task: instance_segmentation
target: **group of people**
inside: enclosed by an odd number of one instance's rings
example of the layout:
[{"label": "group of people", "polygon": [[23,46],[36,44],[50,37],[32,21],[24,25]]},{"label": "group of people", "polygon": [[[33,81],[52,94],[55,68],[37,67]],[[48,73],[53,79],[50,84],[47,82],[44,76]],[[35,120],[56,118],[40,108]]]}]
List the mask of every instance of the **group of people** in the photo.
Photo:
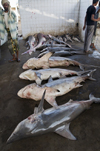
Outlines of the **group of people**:
[{"label": "group of people", "polygon": [[[83,30],[85,30],[85,34],[84,47],[84,52],[88,54],[91,53],[93,53],[93,51],[89,50],[89,47],[93,49],[93,50],[97,50],[94,44],[97,33],[97,24],[100,20],[99,14],[100,10],[100,4],[99,0],[93,0],[93,4],[88,7],[87,9],[85,18],[84,23]],[[94,7],[97,6],[96,8]],[[86,31],[85,29],[86,27]]]},{"label": "group of people", "polygon": [[[2,0],[1,3],[4,9],[3,10],[0,6],[0,39],[3,40],[4,40],[5,35],[6,31],[8,35],[8,48],[12,56],[12,59],[9,60],[9,62],[17,61],[18,62],[20,61],[19,56],[19,46],[18,41],[17,24],[17,19],[15,14],[12,10],[11,12],[10,3],[8,0]],[[85,18],[84,23],[83,30],[85,30],[85,34],[84,47],[84,52],[87,53],[93,53],[89,49],[90,46],[93,50],[97,50],[94,44],[94,42],[96,34],[97,22],[100,21],[100,17],[98,17],[98,15],[100,11],[100,1],[98,7],[95,8],[95,7],[98,3],[99,0],[93,0],[93,4],[92,5],[88,7]],[[86,27],[86,31],[85,29]]]},{"label": "group of people", "polygon": [[10,3],[8,0],[2,0],[1,3],[4,9],[3,10],[0,6],[0,39],[3,40],[4,40],[6,32],[7,32],[8,36],[8,41],[7,39],[8,44],[8,48],[12,56],[12,58],[8,61],[11,62],[15,61],[20,62],[19,55],[19,46],[18,39],[17,24],[17,18],[14,12],[12,10],[11,12]]}]

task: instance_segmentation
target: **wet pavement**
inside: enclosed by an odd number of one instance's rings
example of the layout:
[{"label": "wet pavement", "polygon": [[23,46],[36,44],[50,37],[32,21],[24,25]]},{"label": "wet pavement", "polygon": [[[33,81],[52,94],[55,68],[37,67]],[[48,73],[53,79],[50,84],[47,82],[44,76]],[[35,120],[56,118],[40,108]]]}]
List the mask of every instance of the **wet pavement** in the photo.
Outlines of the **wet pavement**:
[{"label": "wet pavement", "polygon": [[[71,122],[70,129],[72,133],[77,139],[76,141],[72,141],[67,139],[60,136],[55,133],[50,133],[17,141],[11,144],[7,144],[6,142],[8,138],[11,134],[19,122],[26,118],[30,115],[33,114],[35,105],[40,103],[33,100],[26,99],[22,99],[17,96],[17,92],[22,88],[32,82],[28,81],[22,80],[18,77],[21,72],[23,72],[22,66],[25,61],[31,57],[27,54],[22,56],[21,53],[25,51],[26,51],[25,45],[25,41],[24,40],[20,40],[19,42],[20,46],[20,56],[21,62],[17,63],[19,62],[8,63],[8,61],[11,57],[7,47],[7,43],[4,44],[1,48],[0,72],[0,151],[100,151],[100,104],[92,104],[91,108],[85,111],[75,119]],[[70,99],[77,100],[81,100],[88,99],[90,93],[91,93],[96,97],[100,97],[100,68],[96,68],[96,72],[94,72],[93,76],[96,80],[97,81],[86,80],[86,82],[83,82],[83,87],[75,89],[63,96],[57,97],[57,103],[60,105],[65,103]],[[91,65],[100,66],[100,59],[90,58],[86,55],[74,55],[69,57],[70,58],[74,59],[84,64]],[[75,43],[72,45],[76,48],[82,49],[83,47],[83,43]],[[70,66],[68,69],[79,71],[79,67]],[[51,107],[45,100],[44,108],[46,109]],[[39,52],[38,50],[34,55],[36,57]],[[90,67],[86,67],[86,69],[95,69],[91,67]]]}]

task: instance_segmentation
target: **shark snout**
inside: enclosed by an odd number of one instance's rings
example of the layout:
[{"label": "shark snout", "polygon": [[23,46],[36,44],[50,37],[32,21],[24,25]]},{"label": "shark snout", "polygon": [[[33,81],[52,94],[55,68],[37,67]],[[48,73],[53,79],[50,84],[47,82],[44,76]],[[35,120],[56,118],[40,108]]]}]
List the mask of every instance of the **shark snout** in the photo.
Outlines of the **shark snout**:
[{"label": "shark snout", "polygon": [[29,69],[26,63],[21,67],[24,69]]},{"label": "shark snout", "polygon": [[22,98],[23,96],[22,89],[18,91],[17,95]]}]

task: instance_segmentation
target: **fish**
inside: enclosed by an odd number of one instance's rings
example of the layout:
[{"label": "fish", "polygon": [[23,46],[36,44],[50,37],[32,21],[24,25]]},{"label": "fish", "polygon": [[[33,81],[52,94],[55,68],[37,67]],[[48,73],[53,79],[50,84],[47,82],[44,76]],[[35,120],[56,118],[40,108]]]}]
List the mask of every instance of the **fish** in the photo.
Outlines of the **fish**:
[{"label": "fish", "polygon": [[57,38],[53,36],[49,35],[48,35],[51,39],[61,44],[65,44],[67,46],[71,48],[72,46],[71,45],[67,43],[62,40],[60,40]]},{"label": "fish", "polygon": [[22,68],[25,69],[38,69],[42,68],[45,69],[53,67],[60,67],[58,66],[62,67],[66,67],[70,65],[79,66],[80,68],[80,69],[84,70],[85,67],[95,67],[100,68],[99,66],[89,65],[82,64],[77,61],[73,60],[69,58],[61,57],[56,57],[58,56],[54,57],[52,56],[53,54],[53,52],[49,52],[40,58],[34,58],[36,57],[28,59],[23,65]]},{"label": "fish", "polygon": [[79,39],[73,36],[72,39],[73,40],[77,42],[81,42]]},{"label": "fish", "polygon": [[37,48],[37,50],[44,50],[48,48],[49,47],[66,47],[66,45],[62,44],[56,44],[52,43],[54,44],[50,43],[48,45],[48,41],[44,43],[44,44]]},{"label": "fish", "polygon": [[49,47],[45,48],[41,51],[39,52],[43,52],[49,50],[50,52],[63,51],[61,50],[66,51],[78,51],[79,49],[72,48],[66,47]]},{"label": "fish", "polygon": [[69,35],[68,34],[64,36],[68,39],[66,40],[69,41],[73,43],[73,41]]},{"label": "fish", "polygon": [[72,75],[78,75],[78,76],[83,74],[87,72],[90,72],[88,71],[76,71],[64,69],[58,68],[50,68],[48,69],[34,70],[30,69],[21,73],[19,76],[20,79],[31,80],[29,81],[34,81],[39,85],[41,85],[41,82],[44,80],[46,80],[50,78],[50,75],[52,79],[57,78],[61,78],[65,76]]},{"label": "fish", "polygon": [[48,53],[41,58],[36,58],[34,57],[29,59],[23,64],[22,68],[25,69],[36,69],[34,68],[38,69],[43,68],[44,69],[49,68],[49,58],[51,57],[52,53]]},{"label": "fish", "polygon": [[22,55],[28,53],[31,55],[33,51],[34,52],[35,52],[37,48],[38,48],[43,45],[43,44],[46,40],[45,36],[43,34],[39,33],[37,35],[37,42],[38,42],[36,46],[34,47],[32,47],[27,51],[23,53],[22,54]]},{"label": "fish", "polygon": [[[52,81],[52,80],[53,79],[49,80],[49,82],[45,84],[40,86],[35,83],[30,84],[19,90],[17,94],[20,98],[32,99],[36,101],[37,101],[41,100],[43,92],[44,92],[45,89],[46,91],[45,99],[50,105],[51,103],[51,105],[56,107],[57,105],[57,104],[56,100],[55,100],[57,96],[61,96],[67,93],[76,88],[78,88],[84,86],[79,83],[86,81],[84,80],[88,79],[93,80],[96,80],[92,78],[92,74],[97,70],[95,69],[84,75],[64,78]],[[40,93],[37,93],[38,92]]]},{"label": "fish", "polygon": [[44,100],[46,91],[44,91],[42,98],[40,102],[39,106],[34,108],[34,114],[30,115],[30,116],[23,120],[16,126],[14,130],[10,136],[7,141],[7,143],[12,143],[19,140],[26,138],[37,136],[51,132],[54,132],[59,135],[67,139],[72,140],[77,140],[77,138],[71,133],[70,129],[70,125],[73,120],[85,110],[90,108],[90,105],[93,103],[100,103],[100,98],[98,98],[94,97],[91,93],[89,96],[89,99],[87,100],[78,101],[74,101],[71,99],[66,103],[62,105],[60,105],[55,108],[54,107],[44,110],[43,104],[44,106]]},{"label": "fish", "polygon": [[[53,56],[65,56],[78,55],[85,55],[85,53],[80,51],[68,51],[63,50],[59,51],[54,51],[54,53]],[[45,54],[49,52],[53,52],[53,51],[50,51],[48,50],[44,52],[39,54],[38,57],[39,58],[43,56]]]},{"label": "fish", "polygon": [[32,35],[28,37],[28,42],[27,40],[26,45],[27,49],[33,49],[35,44],[35,37]]}]

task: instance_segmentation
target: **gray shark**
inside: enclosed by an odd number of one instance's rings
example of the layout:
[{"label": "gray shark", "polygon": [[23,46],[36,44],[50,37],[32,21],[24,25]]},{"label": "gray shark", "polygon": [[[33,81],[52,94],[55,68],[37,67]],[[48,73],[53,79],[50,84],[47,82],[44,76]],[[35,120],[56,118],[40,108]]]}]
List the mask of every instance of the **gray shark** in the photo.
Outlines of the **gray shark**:
[{"label": "gray shark", "polygon": [[74,119],[81,113],[86,109],[88,109],[93,102],[98,103],[100,103],[100,98],[96,98],[92,95],[89,95],[89,100],[79,101],[75,101],[71,100],[65,104],[63,105],[57,106],[55,109],[54,107],[49,109],[44,110],[43,107],[45,92],[44,93],[42,99],[38,107],[34,109],[34,114],[30,115],[30,116],[19,123],[9,138],[8,137],[7,143],[11,143],[18,140],[29,137],[44,134],[50,132],[54,132],[62,136],[71,140],[76,140],[76,137],[70,132],[69,127],[72,120]]},{"label": "gray shark", "polygon": [[51,75],[52,79],[57,78],[61,78],[68,75],[78,75],[78,76],[83,74],[87,72],[90,72],[88,71],[79,71],[79,72],[71,70],[64,69],[58,68],[51,68],[47,69],[35,70],[30,69],[26,71],[25,71],[19,75],[19,78],[27,80],[34,81],[38,84],[41,85],[41,82],[44,80],[50,79],[49,78]]},{"label": "gray shark", "polygon": [[17,95],[22,98],[31,99],[36,100],[34,101],[38,101],[41,100],[43,92],[44,92],[45,89],[46,91],[45,99],[50,105],[51,103],[51,105],[56,107],[57,105],[56,100],[55,100],[57,96],[61,96],[67,93],[76,88],[78,88],[82,86],[81,83],[85,81],[87,79],[94,80],[96,80],[92,78],[92,75],[94,71],[97,71],[95,70],[94,70],[84,75],[71,77],[64,78],[52,81],[52,79],[49,79],[49,82],[41,86],[37,85],[36,83],[32,83],[32,84],[26,86],[18,91]]}]

